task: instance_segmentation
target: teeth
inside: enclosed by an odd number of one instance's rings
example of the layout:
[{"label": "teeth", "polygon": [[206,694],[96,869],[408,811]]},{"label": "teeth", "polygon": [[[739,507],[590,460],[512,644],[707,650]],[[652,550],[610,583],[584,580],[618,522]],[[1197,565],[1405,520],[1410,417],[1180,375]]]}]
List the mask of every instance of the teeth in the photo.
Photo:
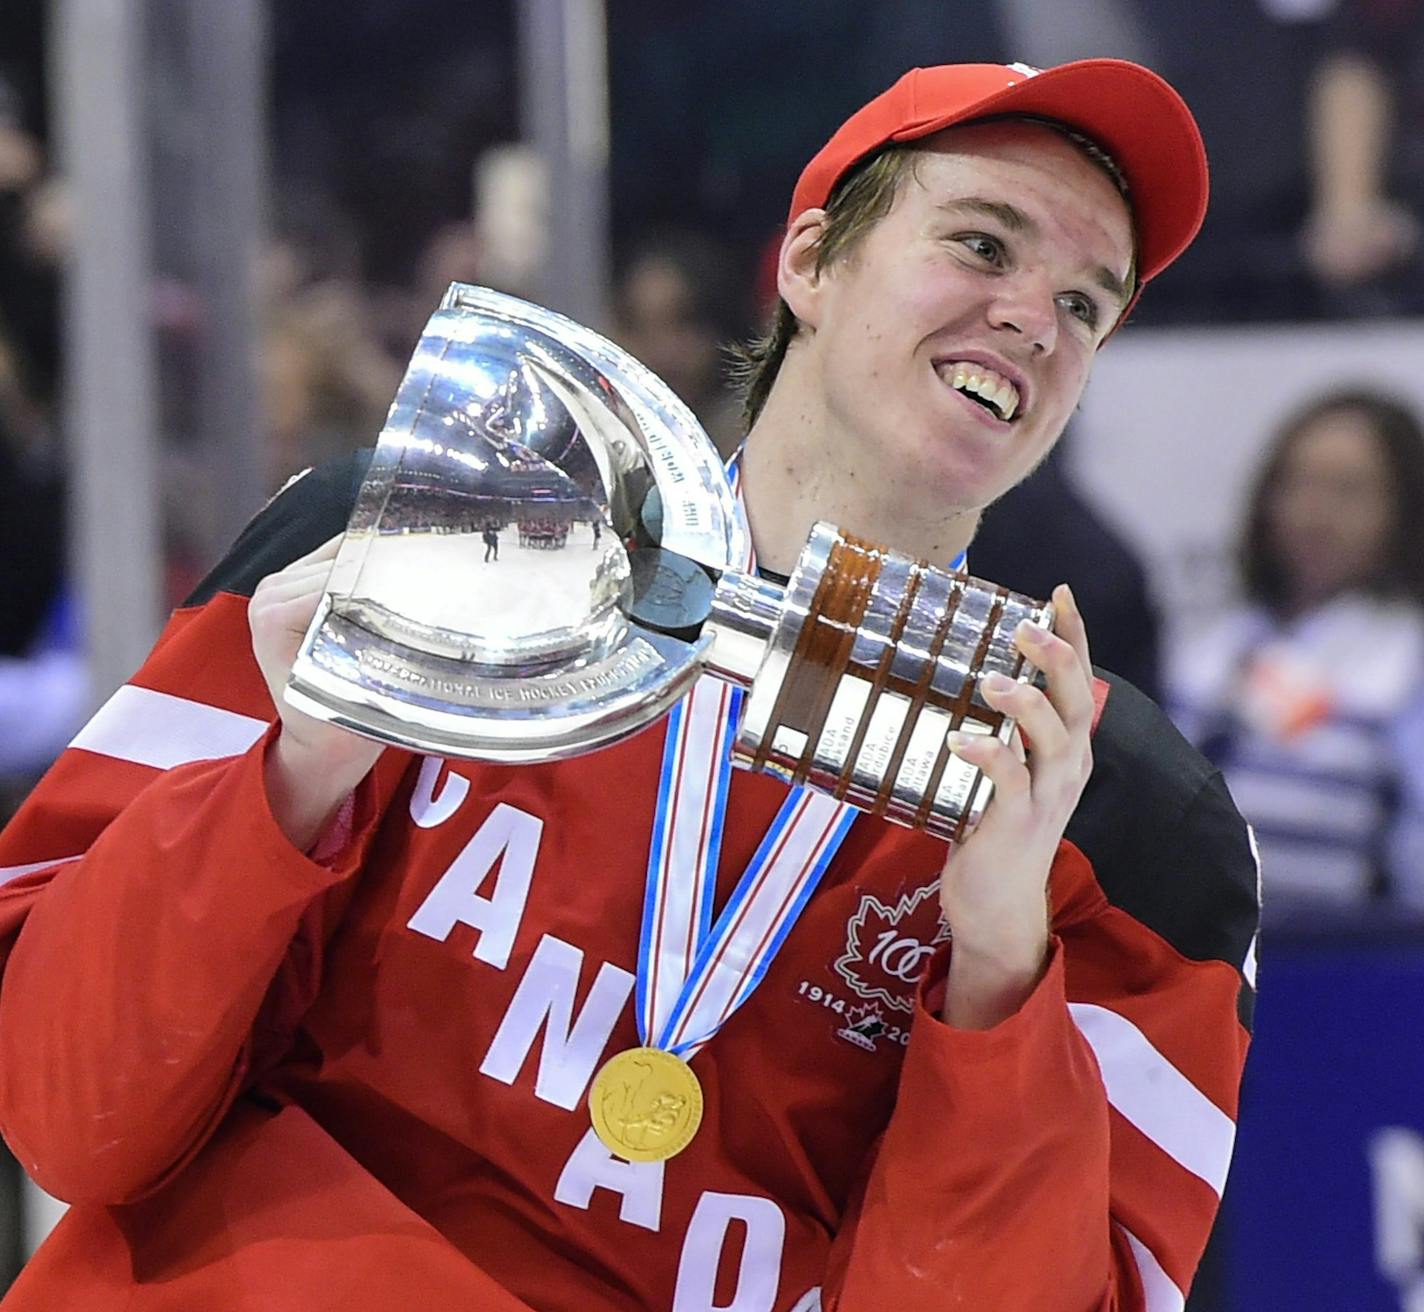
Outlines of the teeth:
[{"label": "teeth", "polygon": [[984,366],[955,362],[948,381],[955,389],[972,393],[992,405],[1001,419],[1007,421],[1013,418],[1018,408],[1020,398],[1017,390],[1011,382]]}]

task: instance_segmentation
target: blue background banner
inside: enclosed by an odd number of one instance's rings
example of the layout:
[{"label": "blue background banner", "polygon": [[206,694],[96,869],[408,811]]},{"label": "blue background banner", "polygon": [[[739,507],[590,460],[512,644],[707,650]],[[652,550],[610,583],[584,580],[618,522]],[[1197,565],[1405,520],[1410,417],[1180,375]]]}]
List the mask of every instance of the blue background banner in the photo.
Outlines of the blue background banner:
[{"label": "blue background banner", "polygon": [[[1383,940],[1346,934],[1332,937],[1267,935],[1260,968],[1256,1035],[1248,1065],[1235,1161],[1226,1197],[1222,1238],[1229,1312],[1267,1312],[1287,1308],[1326,1312],[1397,1312],[1406,1307],[1402,1285],[1424,1283],[1419,1257],[1424,1253],[1424,945],[1416,935]],[[1380,1271],[1376,1256],[1377,1213],[1370,1147],[1376,1135],[1392,1127],[1405,1127],[1405,1148],[1418,1136],[1416,1162],[1396,1156],[1392,1187],[1384,1190],[1385,1205],[1413,1240],[1408,1270],[1397,1269],[1393,1279]]]}]

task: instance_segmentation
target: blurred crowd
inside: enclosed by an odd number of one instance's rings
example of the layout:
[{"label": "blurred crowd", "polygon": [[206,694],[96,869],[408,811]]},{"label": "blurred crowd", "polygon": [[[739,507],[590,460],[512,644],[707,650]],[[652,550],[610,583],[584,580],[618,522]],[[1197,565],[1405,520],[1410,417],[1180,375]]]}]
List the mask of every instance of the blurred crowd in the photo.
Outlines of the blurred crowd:
[{"label": "blurred crowd", "polygon": [[[1213,160],[1213,209],[1197,247],[1152,289],[1137,318],[1146,325],[1408,318],[1424,314],[1424,4],[1391,0],[1199,0],[1189,24],[1169,0],[1085,0],[1071,10],[1039,0],[901,0],[893,6],[823,0],[809,7],[701,0],[678,5],[609,2],[615,289],[607,330],[683,395],[724,454],[741,436],[740,404],[728,385],[726,344],[754,331],[771,294],[770,259],[794,173],[844,111],[912,64],[967,58],[1045,62],[1096,54],[1122,54],[1158,67],[1195,107]],[[1226,769],[1259,830],[1277,903],[1424,907],[1424,549],[1411,520],[1424,496],[1424,438],[1407,404],[1322,377],[1320,398],[1282,422],[1240,528],[1240,607],[1189,651],[1165,650],[1150,577],[1131,549],[1074,486],[1067,462],[1057,457],[989,514],[974,552],[974,571],[1042,595],[1065,573],[1081,595],[1100,659],[1169,704],[1186,732]],[[272,490],[300,469],[375,438],[423,321],[454,279],[531,295],[545,250],[548,179],[518,136],[517,19],[512,3],[482,2],[477,23],[457,0],[350,0],[341,6],[272,6],[270,231],[258,274],[264,483]],[[84,684],[82,625],[67,585],[60,329],[68,214],[46,114],[43,5],[0,17],[0,776],[14,798],[84,718],[98,694]],[[173,604],[209,564],[194,524],[203,472],[185,445],[181,408],[165,407],[166,537]],[[151,311],[168,359],[178,359],[203,310],[179,276],[161,276]],[[1365,648],[1367,667],[1343,656]]]}]

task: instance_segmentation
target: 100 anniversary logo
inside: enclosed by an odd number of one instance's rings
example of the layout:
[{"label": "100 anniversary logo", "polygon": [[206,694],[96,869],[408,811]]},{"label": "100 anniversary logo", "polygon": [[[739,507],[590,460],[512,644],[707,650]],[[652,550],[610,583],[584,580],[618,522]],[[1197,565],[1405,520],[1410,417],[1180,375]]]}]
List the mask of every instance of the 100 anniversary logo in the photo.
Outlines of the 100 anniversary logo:
[{"label": "100 anniversary logo", "polygon": [[859,998],[907,1013],[913,1010],[913,990],[926,970],[937,946],[950,938],[949,928],[937,914],[939,884],[937,880],[903,896],[891,907],[872,895],[863,895],[858,910],[848,923],[846,951],[833,964],[833,971]]}]

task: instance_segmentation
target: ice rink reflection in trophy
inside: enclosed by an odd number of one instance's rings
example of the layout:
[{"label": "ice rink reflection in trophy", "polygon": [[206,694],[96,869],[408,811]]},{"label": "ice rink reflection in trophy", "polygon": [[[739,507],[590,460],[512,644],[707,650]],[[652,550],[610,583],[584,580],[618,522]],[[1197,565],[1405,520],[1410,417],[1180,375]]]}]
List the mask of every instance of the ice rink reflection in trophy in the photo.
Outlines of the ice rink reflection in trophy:
[{"label": "ice rink reflection in trophy", "polygon": [[414,420],[376,532],[353,589],[353,601],[373,608],[387,627],[399,626],[412,646],[482,664],[536,667],[541,654],[559,655],[578,645],[596,649],[619,636],[629,580],[628,552],[614,524],[609,492],[590,444],[559,395],[553,371],[532,352],[516,353],[507,333],[505,342],[485,340],[483,353],[469,353],[444,371],[432,370],[431,385]]}]

